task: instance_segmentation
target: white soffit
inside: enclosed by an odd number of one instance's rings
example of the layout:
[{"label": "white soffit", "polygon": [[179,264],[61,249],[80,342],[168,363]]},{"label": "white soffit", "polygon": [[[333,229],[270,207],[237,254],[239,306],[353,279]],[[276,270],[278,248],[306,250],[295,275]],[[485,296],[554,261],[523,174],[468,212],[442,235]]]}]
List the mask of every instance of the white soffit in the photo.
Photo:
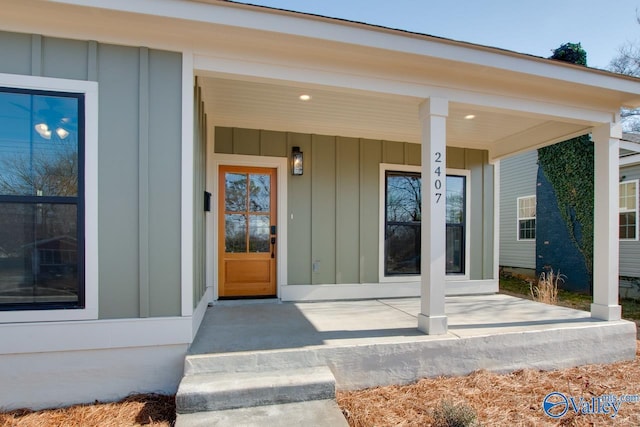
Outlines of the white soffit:
[{"label": "white soffit", "polygon": [[[320,134],[420,143],[420,124],[418,118],[419,98],[393,96],[353,91],[342,91],[324,88],[209,77],[199,77],[198,82],[201,87],[206,112],[211,125],[220,126]],[[510,114],[503,111],[489,111],[451,102],[447,126],[447,137],[449,145],[488,149],[493,142],[541,125],[547,121],[542,118]],[[303,94],[311,95],[310,101],[302,101],[298,98]],[[474,119],[464,118],[474,114]]]}]

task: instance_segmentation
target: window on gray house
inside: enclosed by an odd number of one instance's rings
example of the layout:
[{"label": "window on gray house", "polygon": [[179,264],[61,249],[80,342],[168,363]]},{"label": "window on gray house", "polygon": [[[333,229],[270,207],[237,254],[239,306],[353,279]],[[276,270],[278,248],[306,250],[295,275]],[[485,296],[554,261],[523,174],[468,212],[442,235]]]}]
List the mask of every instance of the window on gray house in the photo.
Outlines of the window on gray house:
[{"label": "window on gray house", "polygon": [[518,240],[531,240],[535,239],[536,233],[536,196],[527,196],[525,197],[521,197],[517,199],[517,210]]},{"label": "window on gray house", "polygon": [[621,182],[619,185],[619,238],[627,240],[637,240],[638,238],[637,216],[638,196],[638,180]]}]

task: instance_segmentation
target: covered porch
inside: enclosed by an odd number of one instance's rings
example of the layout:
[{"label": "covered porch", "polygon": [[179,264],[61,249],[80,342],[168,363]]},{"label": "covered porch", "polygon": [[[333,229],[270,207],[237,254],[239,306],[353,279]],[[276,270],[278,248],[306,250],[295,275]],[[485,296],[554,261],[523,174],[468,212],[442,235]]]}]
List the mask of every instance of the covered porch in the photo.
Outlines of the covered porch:
[{"label": "covered porch", "polygon": [[587,312],[539,303],[501,294],[447,297],[445,307],[449,322],[448,333],[439,335],[426,335],[415,328],[420,311],[420,298],[291,303],[268,301],[221,302],[210,306],[185,362],[185,376],[230,372],[237,373],[279,371],[327,365],[335,377],[337,389],[356,389],[383,385],[408,383],[423,377],[443,375],[463,375],[479,369],[504,372],[520,369],[553,369],[589,363],[608,363],[613,360],[632,359],[635,354],[635,324],[624,320],[606,321],[595,319]]},{"label": "covered porch", "polygon": [[[209,27],[188,28],[194,50],[183,58],[183,113],[182,248],[183,313],[202,315],[203,303],[244,294],[223,289],[232,260],[221,255],[232,251],[225,247],[226,226],[234,216],[249,225],[250,209],[232,211],[225,208],[224,167],[273,167],[278,194],[264,242],[270,266],[262,275],[271,280],[267,295],[290,301],[417,297],[420,305],[413,322],[421,334],[450,336],[446,295],[498,292],[499,176],[501,158],[591,133],[595,148],[595,222],[592,318],[616,322],[621,319],[617,280],[618,250],[618,153],[621,134],[619,107],[639,104],[640,84],[637,80],[579,66],[466,43],[276,10],[259,10],[255,13],[270,20],[225,21],[225,40],[208,38]],[[384,177],[387,170],[397,171],[412,166],[422,188],[411,221],[420,227],[413,258],[419,266],[409,274],[386,274],[387,246]],[[462,214],[469,218],[464,249],[466,266],[458,276],[448,274],[446,230],[447,221],[448,168],[461,175],[468,174],[469,196],[463,203]],[[304,174],[293,176],[289,163],[295,150],[304,152]],[[212,212],[203,215],[197,202],[203,190],[212,193]],[[195,289],[183,287],[192,282]]]}]

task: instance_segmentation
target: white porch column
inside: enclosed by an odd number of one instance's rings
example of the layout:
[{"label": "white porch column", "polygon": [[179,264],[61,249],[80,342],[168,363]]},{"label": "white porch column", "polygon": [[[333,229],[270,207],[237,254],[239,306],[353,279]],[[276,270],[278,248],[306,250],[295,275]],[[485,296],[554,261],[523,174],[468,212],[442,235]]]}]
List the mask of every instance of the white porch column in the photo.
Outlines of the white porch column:
[{"label": "white porch column", "polygon": [[594,239],[593,262],[593,303],[591,307],[591,316],[598,319],[609,320],[621,320],[621,308],[618,303],[619,281],[619,232],[618,228],[619,220],[619,140],[621,136],[621,128],[619,124],[610,123],[593,129],[592,135],[595,150],[594,175],[595,182],[594,191]]},{"label": "white porch column", "polygon": [[430,98],[421,104],[419,114],[422,130],[421,140],[422,144],[422,166],[421,173],[422,177],[421,260],[421,311],[418,317],[418,329],[430,335],[447,334],[447,318],[445,314],[445,306],[446,244],[445,235],[446,223],[445,219],[446,209],[446,119],[448,115],[448,100],[438,98]]}]

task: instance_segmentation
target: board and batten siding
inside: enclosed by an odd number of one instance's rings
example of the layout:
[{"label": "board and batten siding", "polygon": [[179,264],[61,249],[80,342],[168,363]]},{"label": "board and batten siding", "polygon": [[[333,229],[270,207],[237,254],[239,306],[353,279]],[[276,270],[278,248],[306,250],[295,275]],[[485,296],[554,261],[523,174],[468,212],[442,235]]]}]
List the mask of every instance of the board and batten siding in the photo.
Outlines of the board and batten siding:
[{"label": "board and batten siding", "polygon": [[194,180],[194,197],[193,202],[194,206],[193,253],[194,282],[193,287],[193,308],[196,308],[206,291],[206,215],[204,203],[204,196],[206,188],[206,172],[207,164],[206,160],[207,122],[207,118],[204,109],[204,102],[202,99],[201,89],[196,85],[194,89],[194,157],[193,168],[194,172],[193,176]]},{"label": "board and batten siding", "polygon": [[[619,256],[619,272],[620,276],[633,277],[640,277],[640,241],[625,240],[621,240],[619,245],[620,249]],[[620,178],[624,177],[624,181],[628,181],[638,179],[640,180],[640,165],[633,165],[635,166],[623,167],[620,171]]]},{"label": "board and batten siding", "polygon": [[500,161],[500,241],[499,262],[500,266],[536,269],[536,240],[518,240],[517,213],[517,198],[536,195],[537,177],[537,151],[533,150]]},{"label": "board and batten siding", "polygon": [[[225,127],[216,127],[214,137],[215,153],[287,157],[293,146],[298,146],[304,154],[304,173],[301,177],[288,175],[288,283],[292,285],[378,283],[379,241],[379,167],[380,163],[421,165],[421,145],[400,142]],[[484,151],[449,147],[447,151],[447,167],[471,170],[471,187],[470,274],[472,280],[493,278],[493,167],[488,164],[488,154]]]},{"label": "board and batten siding", "polygon": [[181,54],[142,47],[131,47],[0,31],[0,73],[4,73],[92,81],[98,82],[99,122],[98,140],[99,172],[99,319],[176,316],[181,314],[180,276],[181,130],[181,84],[182,62]]}]

